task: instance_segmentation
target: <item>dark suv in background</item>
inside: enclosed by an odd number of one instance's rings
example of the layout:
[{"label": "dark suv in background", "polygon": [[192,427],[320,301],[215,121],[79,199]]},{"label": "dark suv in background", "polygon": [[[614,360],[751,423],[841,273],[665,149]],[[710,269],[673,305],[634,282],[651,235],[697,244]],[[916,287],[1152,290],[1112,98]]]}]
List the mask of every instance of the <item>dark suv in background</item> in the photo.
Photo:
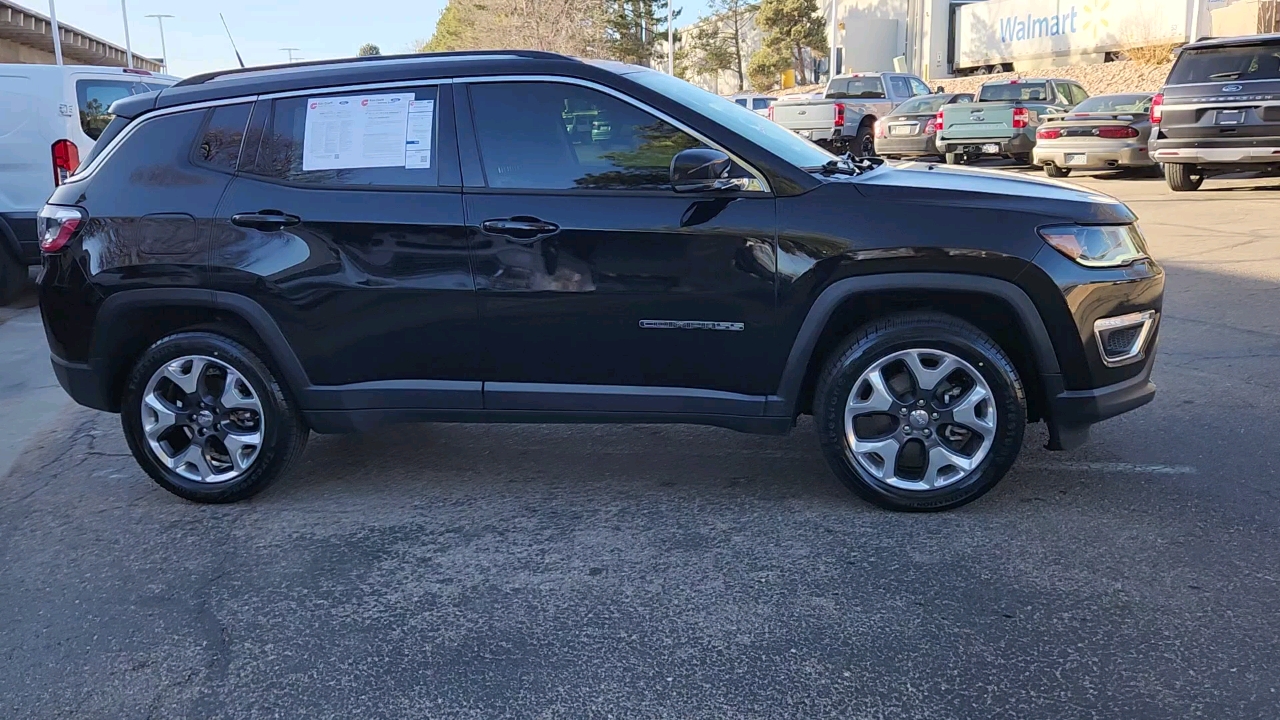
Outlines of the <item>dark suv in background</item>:
[{"label": "dark suv in background", "polygon": [[214,74],[121,102],[93,157],[56,192],[40,215],[44,260],[39,292],[57,377],[78,403],[120,414],[128,442],[140,465],[164,488],[191,500],[223,503],[251,496],[281,474],[300,453],[309,434],[368,430],[392,421],[701,423],[758,433],[785,433],[801,414],[813,414],[828,460],[842,480],[865,498],[890,508],[932,511],[964,504],[993,487],[1018,456],[1027,421],[1046,420],[1054,450],[1082,443],[1090,424],[1147,403],[1164,283],[1128,208],[1111,198],[1051,183],[922,165],[906,169],[835,157],[739,105],[647,68],[512,51],[361,59]]},{"label": "dark suv in background", "polygon": [[1173,191],[1193,191],[1200,188],[1207,177],[1229,173],[1248,172],[1280,177],[1280,34],[1206,40],[1182,47],[1164,88],[1153,104],[1152,121],[1158,126],[1151,145],[1151,157],[1163,164],[1168,184]]}]

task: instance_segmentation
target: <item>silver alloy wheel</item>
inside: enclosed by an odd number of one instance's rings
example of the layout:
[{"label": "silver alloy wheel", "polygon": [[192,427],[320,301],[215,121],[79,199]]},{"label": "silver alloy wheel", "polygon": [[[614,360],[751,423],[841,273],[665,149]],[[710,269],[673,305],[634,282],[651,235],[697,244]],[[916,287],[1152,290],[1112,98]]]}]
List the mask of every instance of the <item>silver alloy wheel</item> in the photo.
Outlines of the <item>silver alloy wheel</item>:
[{"label": "silver alloy wheel", "polygon": [[890,354],[871,365],[853,386],[846,405],[844,428],[850,457],[864,470],[893,488],[915,491],[931,490],[952,485],[968,476],[986,458],[994,442],[997,419],[994,394],[985,379],[967,362],[951,353],[932,349],[911,349]]},{"label": "silver alloy wheel", "polygon": [[143,393],[141,407],[142,430],[152,451],[161,463],[184,478],[200,483],[221,483],[236,479],[245,473],[257,458],[263,441],[264,412],[261,403],[249,382],[236,370],[224,362],[207,356],[184,356],[168,362],[154,373]]}]

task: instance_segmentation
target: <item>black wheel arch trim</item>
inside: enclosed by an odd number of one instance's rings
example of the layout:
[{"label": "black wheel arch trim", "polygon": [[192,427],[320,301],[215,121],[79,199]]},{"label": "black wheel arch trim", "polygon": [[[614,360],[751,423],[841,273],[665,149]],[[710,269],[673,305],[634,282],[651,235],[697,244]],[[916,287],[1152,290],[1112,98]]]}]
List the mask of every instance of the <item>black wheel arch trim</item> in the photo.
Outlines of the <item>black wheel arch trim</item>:
[{"label": "black wheel arch trim", "polygon": [[857,295],[898,290],[929,290],[970,292],[990,296],[1006,302],[1014,310],[1021,328],[1031,344],[1031,350],[1040,375],[1056,375],[1061,373],[1056,351],[1043,320],[1033,301],[1021,288],[1009,281],[985,276],[943,273],[911,272],[846,278],[829,284],[811,305],[791,348],[776,395],[768,397],[765,414],[771,416],[795,416],[800,399],[800,394],[819,339],[837,308],[848,299]]},{"label": "black wheel arch trim", "polygon": [[232,313],[246,322],[260,340],[270,357],[262,359],[271,363],[282,374],[281,381],[286,384],[297,399],[311,386],[305,369],[277,324],[263,307],[248,297],[233,293],[197,288],[158,288],[120,291],[107,297],[99,310],[89,350],[89,364],[102,371],[102,383],[108,383],[115,374],[113,351],[120,338],[125,334],[119,331],[135,311],[152,308],[177,306],[203,308]]}]

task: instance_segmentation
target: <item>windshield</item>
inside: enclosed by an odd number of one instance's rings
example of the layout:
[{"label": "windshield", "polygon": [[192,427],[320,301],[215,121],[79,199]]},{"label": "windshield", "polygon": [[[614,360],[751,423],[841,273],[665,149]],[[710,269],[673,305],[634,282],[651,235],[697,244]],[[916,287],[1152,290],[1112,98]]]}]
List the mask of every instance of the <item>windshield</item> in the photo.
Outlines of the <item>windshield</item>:
[{"label": "windshield", "polygon": [[1075,108],[1074,113],[1130,113],[1145,114],[1150,112],[1153,96],[1149,94],[1127,94],[1094,97],[1086,100]]},{"label": "windshield", "polygon": [[835,78],[829,82],[825,96],[830,99],[873,99],[886,97],[884,87],[880,77],[856,77],[854,78]]},{"label": "windshield", "polygon": [[1280,79],[1280,47],[1273,45],[1210,48],[1187,50],[1181,53],[1168,80],[1169,85],[1220,82],[1224,82]]},{"label": "windshield", "polygon": [[1002,101],[1045,101],[1048,97],[1048,90],[1047,83],[1007,83],[983,86],[980,92],[979,102]]},{"label": "windshield", "polygon": [[733,102],[670,75],[647,70],[627,74],[628,78],[705,116],[799,168],[818,168],[836,157],[808,141],[801,138],[771,121]]},{"label": "windshield", "polygon": [[935,113],[942,108],[948,99],[948,96],[931,96],[915,98],[907,101],[901,104],[894,112],[896,114],[922,114]]}]

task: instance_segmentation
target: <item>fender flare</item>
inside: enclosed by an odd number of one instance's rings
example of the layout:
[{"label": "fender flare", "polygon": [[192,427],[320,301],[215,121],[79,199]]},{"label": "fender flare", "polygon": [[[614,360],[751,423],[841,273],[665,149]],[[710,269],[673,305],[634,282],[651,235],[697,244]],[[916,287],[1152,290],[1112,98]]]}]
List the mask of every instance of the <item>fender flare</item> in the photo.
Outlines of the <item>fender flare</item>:
[{"label": "fender flare", "polygon": [[297,399],[312,385],[300,361],[275,321],[263,307],[248,297],[234,293],[193,288],[158,288],[120,291],[107,297],[99,310],[89,350],[89,361],[91,365],[107,370],[106,377],[114,377],[113,367],[114,345],[123,334],[118,329],[130,321],[130,316],[134,311],[159,307],[181,307],[204,308],[233,314],[245,321],[258,337],[269,356],[265,360],[273,364],[282,375],[281,379]]},{"label": "fender flare", "polygon": [[995,298],[1005,302],[1014,310],[1021,329],[1030,342],[1032,355],[1041,376],[1057,375],[1061,372],[1057,355],[1043,320],[1033,302],[1023,290],[1011,282],[986,276],[923,272],[910,272],[846,278],[835,282],[825,288],[811,306],[794,341],[783,371],[777,394],[767,399],[765,415],[795,416],[800,394],[818,341],[836,309],[850,297],[876,292],[910,290],[932,290],[970,292]]}]

